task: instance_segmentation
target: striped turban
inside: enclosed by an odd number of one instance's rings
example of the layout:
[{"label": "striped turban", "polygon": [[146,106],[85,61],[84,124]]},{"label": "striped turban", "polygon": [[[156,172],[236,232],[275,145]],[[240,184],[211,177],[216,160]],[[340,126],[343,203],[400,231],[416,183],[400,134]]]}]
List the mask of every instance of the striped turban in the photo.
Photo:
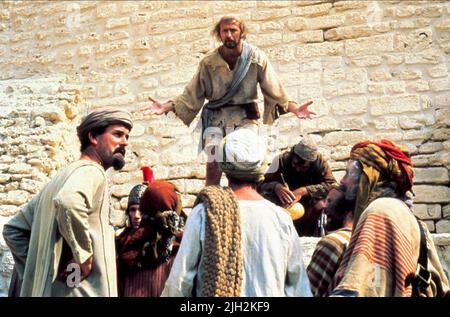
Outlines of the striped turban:
[{"label": "striped turban", "polygon": [[363,165],[363,173],[359,181],[355,213],[355,224],[361,214],[371,201],[379,197],[384,197],[388,196],[403,199],[408,191],[411,191],[413,183],[413,168],[411,160],[407,151],[404,147],[385,139],[378,141],[365,141],[355,144],[352,149],[350,155],[350,159],[357,160]]},{"label": "striped turban", "polygon": [[127,111],[122,109],[118,109],[107,107],[103,108],[97,109],[91,112],[86,116],[85,116],[80,124],[77,128],[77,134],[81,142],[87,137],[88,133],[94,129],[101,128],[116,124],[121,124],[128,128],[131,132],[133,126],[131,114]]}]

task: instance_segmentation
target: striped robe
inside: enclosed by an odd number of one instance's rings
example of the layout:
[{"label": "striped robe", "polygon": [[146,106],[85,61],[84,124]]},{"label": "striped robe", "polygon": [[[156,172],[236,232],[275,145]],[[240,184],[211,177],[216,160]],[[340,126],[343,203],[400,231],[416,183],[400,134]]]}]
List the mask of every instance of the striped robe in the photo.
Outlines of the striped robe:
[{"label": "striped robe", "polygon": [[332,289],[332,281],[342,259],[342,256],[350,241],[351,233],[351,228],[342,228],[323,237],[317,244],[307,269],[308,277],[309,278],[312,292],[315,297],[322,297],[327,296]]},{"label": "striped robe", "polygon": [[[420,234],[418,223],[414,216],[406,204],[397,198],[378,198],[371,203],[361,215],[352,235],[350,243],[343,256],[342,263],[338,270],[333,283],[336,286],[331,295],[338,296],[385,297],[410,297],[412,293],[411,281],[415,274],[419,256]],[[428,269],[432,275],[431,285],[422,296],[449,296],[449,283],[440,263],[437,252],[429,232],[425,229],[427,238],[428,256]]]},{"label": "striped robe", "polygon": [[121,280],[121,290],[119,290],[121,297],[160,297],[171,269],[175,255],[173,254],[168,262],[164,262],[154,268],[146,268],[138,270],[134,272],[127,272]]}]

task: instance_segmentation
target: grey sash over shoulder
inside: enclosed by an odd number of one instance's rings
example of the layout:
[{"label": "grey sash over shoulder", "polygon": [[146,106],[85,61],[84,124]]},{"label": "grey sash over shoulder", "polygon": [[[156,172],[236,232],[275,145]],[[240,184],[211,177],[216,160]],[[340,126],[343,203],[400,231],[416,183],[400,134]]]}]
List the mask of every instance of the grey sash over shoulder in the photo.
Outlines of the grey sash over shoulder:
[{"label": "grey sash over shoulder", "polygon": [[213,110],[216,110],[225,105],[228,104],[233,97],[236,93],[243,79],[246,75],[250,67],[251,63],[251,58],[255,49],[248,43],[244,42],[243,45],[243,51],[241,55],[239,64],[235,72],[230,86],[224,95],[219,99],[210,101],[202,107],[201,118],[201,140],[202,150],[204,147],[204,133],[207,128],[211,126],[211,115]]}]

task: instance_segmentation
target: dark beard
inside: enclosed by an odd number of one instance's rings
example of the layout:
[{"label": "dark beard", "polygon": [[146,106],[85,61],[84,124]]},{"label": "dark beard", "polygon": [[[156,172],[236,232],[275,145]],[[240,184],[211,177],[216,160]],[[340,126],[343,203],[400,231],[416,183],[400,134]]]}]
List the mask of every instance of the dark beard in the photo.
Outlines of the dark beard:
[{"label": "dark beard", "polygon": [[231,40],[227,40],[223,42],[223,44],[226,48],[231,49],[236,48],[238,44],[237,42]]},{"label": "dark beard", "polygon": [[115,170],[120,170],[124,167],[125,163],[125,160],[123,156],[118,156],[114,155],[113,157],[112,166],[114,169]]}]

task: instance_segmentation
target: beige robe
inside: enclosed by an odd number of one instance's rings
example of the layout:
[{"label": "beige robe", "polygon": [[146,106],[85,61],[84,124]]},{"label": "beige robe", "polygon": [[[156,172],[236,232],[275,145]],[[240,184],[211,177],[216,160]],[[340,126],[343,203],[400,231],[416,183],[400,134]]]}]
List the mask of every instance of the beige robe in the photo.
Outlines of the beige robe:
[{"label": "beige robe", "polygon": [[[226,62],[219,53],[218,48],[206,53],[206,56],[201,60],[196,74],[188,84],[181,95],[174,99],[176,115],[187,125],[189,126],[203,106],[205,99],[212,100],[218,100],[225,94],[232,81],[234,73],[238,66],[237,63],[232,71]],[[278,104],[281,108],[281,113],[287,113],[288,101],[292,101],[288,95],[265,54],[257,48],[255,48],[255,53],[252,59],[250,67],[246,75],[242,81],[238,90],[231,100],[229,104],[243,104],[257,101],[258,97],[257,90],[258,82],[264,98],[264,105],[263,122],[270,125],[278,116],[276,105]],[[223,108],[221,116],[226,117],[230,116],[229,112],[236,111],[232,108]],[[243,109],[241,120],[245,120]],[[240,122],[236,122],[236,125],[241,126]]]},{"label": "beige robe", "polygon": [[[114,239],[114,230],[110,223],[109,196],[105,171],[101,166],[95,163],[84,160],[80,160],[72,163],[56,175],[52,181],[4,226],[3,234],[6,242],[10,248],[15,260],[15,268],[21,284],[20,296],[117,296],[116,269]],[[71,287],[57,278],[59,264],[59,271],[66,269],[64,263],[60,263],[64,244],[69,250],[77,263],[84,263],[92,254],[93,258],[93,266],[90,275],[75,287]],[[75,277],[71,275],[70,280],[73,284]],[[69,273],[76,272],[72,269]]]}]

